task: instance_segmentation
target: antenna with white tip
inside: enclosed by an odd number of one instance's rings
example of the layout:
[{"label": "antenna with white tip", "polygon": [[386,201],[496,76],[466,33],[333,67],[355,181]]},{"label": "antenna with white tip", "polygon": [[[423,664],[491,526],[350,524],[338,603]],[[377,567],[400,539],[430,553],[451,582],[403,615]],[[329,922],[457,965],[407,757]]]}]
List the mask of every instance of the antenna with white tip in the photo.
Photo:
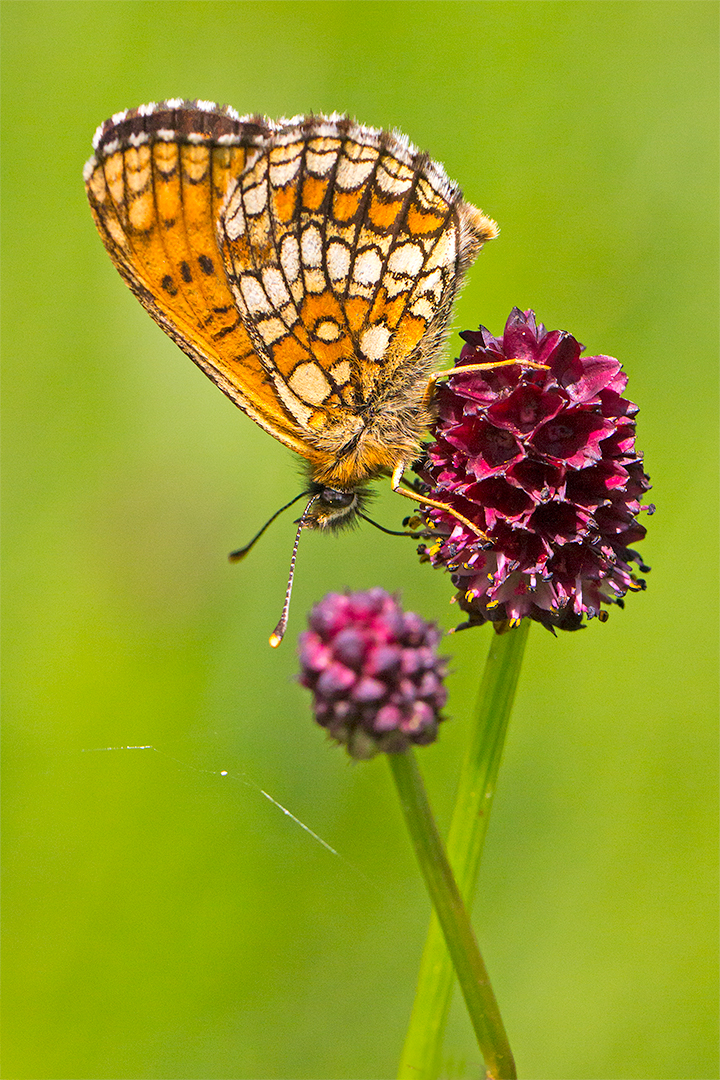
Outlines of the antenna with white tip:
[{"label": "antenna with white tip", "polygon": [[268,642],[273,648],[277,648],[283,639],[287,626],[290,602],[294,578],[295,565],[301,532],[305,526],[308,518],[308,512],[321,493],[316,493],[310,498],[300,519],[291,557],[289,576],[285,599],[280,619]]}]

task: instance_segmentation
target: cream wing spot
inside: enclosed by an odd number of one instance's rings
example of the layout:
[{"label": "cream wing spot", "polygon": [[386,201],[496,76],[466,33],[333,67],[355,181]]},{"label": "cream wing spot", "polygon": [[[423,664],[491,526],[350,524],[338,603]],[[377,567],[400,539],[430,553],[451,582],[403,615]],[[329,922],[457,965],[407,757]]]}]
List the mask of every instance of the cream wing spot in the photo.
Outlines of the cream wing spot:
[{"label": "cream wing spot", "polygon": [[392,299],[403,293],[409,293],[412,287],[413,283],[411,279],[390,274],[384,275],[382,284],[386,291],[388,299]]},{"label": "cream wing spot", "polygon": [[251,315],[262,314],[272,311],[272,307],[262,287],[255,277],[251,275],[242,275],[240,282],[240,287],[242,295],[248,310]]},{"label": "cream wing spot", "polygon": [[300,252],[297,240],[293,235],[288,234],[283,237],[281,244],[280,259],[283,271],[288,281],[293,282],[299,277],[300,271]]},{"label": "cream wing spot", "polygon": [[413,302],[410,309],[411,314],[424,320],[428,323],[432,321],[437,309],[426,297],[422,296]]},{"label": "cream wing spot", "polygon": [[[264,211],[255,216],[249,216],[246,218],[248,227],[248,239],[251,246],[256,250],[264,251],[272,244],[271,227],[270,215]],[[263,260],[258,260],[262,263]]]},{"label": "cream wing spot", "polygon": [[439,302],[443,289],[443,282],[442,271],[438,268],[425,275],[420,279],[416,288],[416,292],[423,295],[428,294],[433,296],[435,300]]},{"label": "cream wing spot", "polygon": [[108,190],[113,201],[118,208],[123,208],[125,203],[125,188],[123,170],[123,164],[121,155],[116,152],[104,162],[105,176]]},{"label": "cream wing spot", "polygon": [[285,336],[289,332],[284,323],[278,317],[272,317],[258,321],[256,327],[266,345],[271,345]]},{"label": "cream wing spot", "polygon": [[361,284],[368,285],[373,285],[379,280],[382,268],[382,261],[379,251],[375,248],[370,248],[359,253],[355,260],[353,271],[353,278]]},{"label": "cream wing spot", "polygon": [[448,267],[454,265],[457,251],[457,234],[454,227],[448,227],[441,235],[438,239],[428,257],[426,266],[428,270],[438,267]]},{"label": "cream wing spot", "polygon": [[246,170],[241,181],[246,191],[265,180],[268,168],[268,160],[266,155],[259,151],[253,158],[249,158],[246,166]]},{"label": "cream wing spot", "polygon": [[228,203],[224,218],[224,227],[230,240],[235,240],[246,233],[246,225],[242,200],[242,192],[238,187],[233,194]]},{"label": "cream wing spot", "polygon": [[149,145],[145,144],[135,150],[126,152],[126,181],[129,193],[136,193],[142,191],[148,183],[150,178],[149,165],[150,167],[151,154]]},{"label": "cream wing spot", "polygon": [[274,141],[274,145],[270,152],[270,159],[271,163],[281,163],[301,155],[304,147],[304,143],[299,132],[298,131],[281,135],[278,133]]},{"label": "cream wing spot", "polygon": [[308,422],[312,416],[312,409],[306,405],[294,394],[285,380],[279,374],[273,377],[274,384],[279,397],[285,407],[288,411],[298,422],[303,427],[307,427]]},{"label": "cream wing spot", "polygon": [[424,261],[424,253],[421,247],[416,244],[409,242],[396,246],[391,253],[388,260],[388,269],[395,274],[406,275],[414,278],[421,271]]},{"label": "cream wing spot", "polygon": [[297,175],[300,167],[301,159],[299,151],[293,150],[293,156],[288,160],[276,157],[277,151],[271,151],[270,179],[273,186],[282,187],[291,182]]},{"label": "cream wing spot", "polygon": [[192,184],[201,184],[208,172],[209,160],[209,153],[206,146],[200,147],[188,147],[182,155],[182,165],[186,175]]},{"label": "cream wing spot", "polygon": [[349,360],[340,360],[330,368],[330,374],[336,384],[341,387],[348,383],[351,377],[351,366]]},{"label": "cream wing spot", "polygon": [[362,334],[360,340],[360,346],[363,353],[368,359],[378,362],[382,360],[385,354],[390,338],[390,330],[385,326],[381,324],[377,324],[367,328]]},{"label": "cream wing spot", "polygon": [[357,189],[365,182],[372,172],[374,165],[374,159],[369,161],[353,161],[343,156],[340,160],[336,174],[336,185],[345,191],[352,191]]},{"label": "cream wing spot", "polygon": [[328,175],[332,169],[337,158],[337,148],[327,152],[318,153],[308,149],[306,156],[306,167],[309,173],[315,176],[324,177]]},{"label": "cream wing spot", "polygon": [[406,179],[397,177],[390,174],[385,168],[381,167],[378,171],[377,176],[377,183],[380,190],[395,197],[399,197],[407,192],[411,186],[412,182],[412,175]]},{"label": "cream wing spot", "polygon": [[318,324],[315,330],[316,336],[321,340],[328,343],[332,343],[340,338],[341,334],[340,328],[336,322],[332,320],[324,320]]},{"label": "cream wing spot", "polygon": [[119,222],[113,216],[108,216],[105,221],[105,225],[110,235],[117,245],[117,246],[126,251],[130,251],[130,248],[126,234]]},{"label": "cream wing spot", "polygon": [[272,306],[279,309],[284,305],[289,302],[291,298],[288,292],[282,275],[279,269],[275,267],[269,267],[262,271],[263,286],[270,302]]},{"label": "cream wing spot", "polygon": [[170,180],[176,172],[178,165],[178,148],[173,142],[156,142],[152,148],[153,167],[163,179]]},{"label": "cream wing spot", "polygon": [[344,281],[347,277],[349,272],[351,256],[349,248],[344,244],[336,241],[329,244],[326,254],[326,259],[329,276],[333,282]]},{"label": "cream wing spot", "polygon": [[301,242],[302,260],[305,267],[320,267],[322,258],[322,240],[320,232],[317,226],[313,224],[305,228],[302,234]]},{"label": "cream wing spot", "polygon": [[267,204],[267,183],[262,183],[251,188],[245,192],[244,201],[246,213],[251,216],[256,216],[264,211]]},{"label": "cream wing spot", "polygon": [[325,374],[316,362],[304,362],[297,366],[288,380],[290,388],[301,400],[310,405],[321,405],[331,392],[332,388]]}]

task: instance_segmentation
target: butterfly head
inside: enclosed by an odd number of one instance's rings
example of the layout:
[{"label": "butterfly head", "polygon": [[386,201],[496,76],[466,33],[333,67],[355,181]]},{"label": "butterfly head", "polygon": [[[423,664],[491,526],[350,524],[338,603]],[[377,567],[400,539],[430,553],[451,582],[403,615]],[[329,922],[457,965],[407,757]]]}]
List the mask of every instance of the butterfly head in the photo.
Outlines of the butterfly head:
[{"label": "butterfly head", "polygon": [[345,490],[314,483],[309,487],[310,501],[303,515],[304,528],[336,531],[356,525],[358,513],[367,501],[368,493],[359,488]]}]

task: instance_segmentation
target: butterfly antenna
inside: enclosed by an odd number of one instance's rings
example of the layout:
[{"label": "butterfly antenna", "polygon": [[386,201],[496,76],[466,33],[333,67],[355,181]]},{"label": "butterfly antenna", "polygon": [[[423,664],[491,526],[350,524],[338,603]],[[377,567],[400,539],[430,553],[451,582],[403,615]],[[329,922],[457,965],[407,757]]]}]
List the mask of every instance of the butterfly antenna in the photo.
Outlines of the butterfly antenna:
[{"label": "butterfly antenna", "polygon": [[299,521],[291,558],[288,583],[281,617],[269,640],[271,647],[277,648],[283,639],[287,626],[290,603],[294,579],[294,574],[298,548],[301,533],[307,521],[309,511],[320,494],[315,494],[310,499]]},{"label": "butterfly antenna", "polygon": [[290,507],[301,498],[307,495],[308,491],[303,491],[275,512],[247,545],[230,553],[228,557],[230,561],[235,562],[242,560],[249,552],[271,524],[278,516]]},{"label": "butterfly antenna", "polygon": [[378,530],[388,535],[395,536],[403,536],[415,539],[426,539],[433,535],[425,531],[418,532],[391,530],[381,525],[366,515],[357,510],[357,516],[374,526]]}]

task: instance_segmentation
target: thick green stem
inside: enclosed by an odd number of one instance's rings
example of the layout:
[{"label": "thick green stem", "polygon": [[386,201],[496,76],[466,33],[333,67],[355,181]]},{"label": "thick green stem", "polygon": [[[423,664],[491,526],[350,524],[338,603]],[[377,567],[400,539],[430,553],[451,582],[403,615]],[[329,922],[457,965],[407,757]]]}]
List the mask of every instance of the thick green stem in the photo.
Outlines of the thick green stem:
[{"label": "thick green stem", "polygon": [[[530,621],[525,618],[519,626],[503,634],[493,634],[479,695],[474,724],[461,771],[456,802],[449,833],[447,851],[461,895],[470,911],[508,724],[520,672]],[[440,1070],[443,1039],[454,981],[453,967],[437,917],[433,912],[420,968],[417,991],[399,1069],[399,1080],[436,1080]]]},{"label": "thick green stem", "polygon": [[464,996],[468,1011],[489,1076],[496,1080],[513,1080],[516,1076],[514,1063],[495,997],[467,914],[430,809],[421,776],[412,752],[408,751],[388,756],[407,824],[421,869]]}]

